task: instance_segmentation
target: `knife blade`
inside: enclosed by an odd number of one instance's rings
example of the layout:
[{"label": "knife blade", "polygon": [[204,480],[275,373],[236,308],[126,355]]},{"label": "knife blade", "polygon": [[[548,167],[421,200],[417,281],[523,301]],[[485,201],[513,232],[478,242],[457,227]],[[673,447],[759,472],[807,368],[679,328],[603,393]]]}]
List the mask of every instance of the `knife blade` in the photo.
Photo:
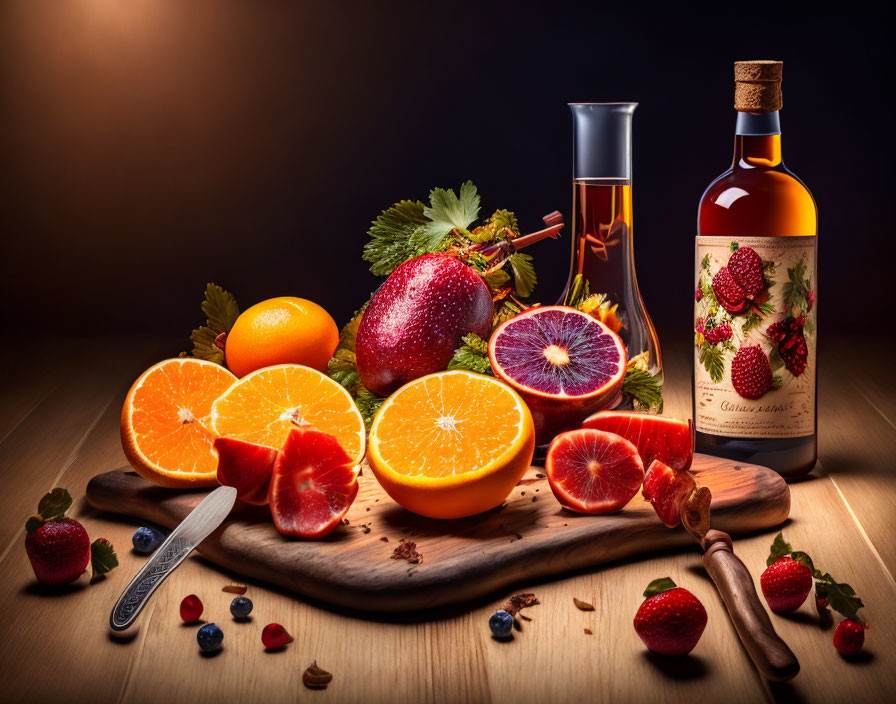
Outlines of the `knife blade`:
[{"label": "knife blade", "polygon": [[110,628],[114,634],[124,634],[133,626],[139,614],[157,588],[192,551],[227,518],[236,500],[237,492],[233,487],[221,486],[207,495],[167,538],[126,587],[115,604],[110,615]]}]

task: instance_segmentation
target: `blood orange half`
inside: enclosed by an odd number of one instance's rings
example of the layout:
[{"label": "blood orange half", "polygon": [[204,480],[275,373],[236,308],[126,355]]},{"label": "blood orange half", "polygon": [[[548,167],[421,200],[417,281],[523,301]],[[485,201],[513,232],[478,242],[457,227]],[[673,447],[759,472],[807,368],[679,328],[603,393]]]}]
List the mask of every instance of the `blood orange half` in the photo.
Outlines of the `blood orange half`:
[{"label": "blood orange half", "polygon": [[601,411],[589,417],[582,423],[582,427],[615,433],[627,439],[637,447],[644,466],[649,467],[653,460],[658,459],[675,470],[687,470],[692,463],[694,441],[691,421],[646,413],[626,411]]},{"label": "blood orange half", "polygon": [[535,423],[537,444],[546,445],[558,433],[577,426],[589,413],[615,406],[619,402],[627,361],[626,351],[621,338],[608,327],[592,316],[570,307],[548,306],[532,308],[500,325],[492,335],[489,344],[489,354],[492,368],[497,376],[520,392],[530,409]]},{"label": "blood orange half", "polygon": [[644,469],[636,447],[629,441],[615,434],[591,429],[578,429],[558,435],[551,444],[547,453],[545,469],[553,494],[565,508],[581,513],[592,514],[608,513],[622,508],[636,495],[644,479]]}]

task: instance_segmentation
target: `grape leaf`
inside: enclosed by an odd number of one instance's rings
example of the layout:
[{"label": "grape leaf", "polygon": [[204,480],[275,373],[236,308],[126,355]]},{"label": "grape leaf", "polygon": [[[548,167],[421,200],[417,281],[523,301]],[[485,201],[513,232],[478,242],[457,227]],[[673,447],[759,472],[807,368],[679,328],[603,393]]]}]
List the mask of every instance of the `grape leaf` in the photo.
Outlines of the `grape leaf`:
[{"label": "grape leaf", "polygon": [[371,263],[370,270],[376,276],[387,276],[402,263],[417,254],[414,242],[414,236],[417,230],[429,223],[429,218],[424,215],[425,206],[421,201],[401,200],[385,210],[372,222],[367,234],[370,238],[363,249],[363,259]]},{"label": "grape leaf", "polygon": [[459,197],[452,189],[434,188],[430,194],[430,205],[423,208],[423,215],[430,221],[414,233],[413,240],[417,249],[426,252],[439,251],[444,247],[449,233],[455,229],[464,230],[477,219],[480,205],[480,198],[475,187],[471,181],[466,181],[461,185]]}]

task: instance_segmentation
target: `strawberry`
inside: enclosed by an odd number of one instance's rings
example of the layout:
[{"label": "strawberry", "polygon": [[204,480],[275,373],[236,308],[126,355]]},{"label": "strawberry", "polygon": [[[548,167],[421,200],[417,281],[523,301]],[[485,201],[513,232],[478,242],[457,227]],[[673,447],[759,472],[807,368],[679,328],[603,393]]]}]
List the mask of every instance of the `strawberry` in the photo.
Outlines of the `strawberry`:
[{"label": "strawberry", "polygon": [[760,345],[745,345],[740,348],[731,363],[731,378],[734,389],[741,397],[752,400],[758,399],[773,388],[774,382],[769,360]]},{"label": "strawberry", "polygon": [[853,619],[847,618],[840,622],[834,634],[833,639],[834,647],[841,656],[848,656],[856,654],[863,647],[865,636],[864,631],[869,627]]},{"label": "strawberry", "polygon": [[649,650],[662,655],[681,656],[688,654],[696,645],[702,634],[707,622],[707,614],[701,602],[689,591],[679,587],[669,578],[653,580],[644,592],[645,600],[638,609],[634,619],[634,628]]},{"label": "strawberry", "polygon": [[754,249],[748,246],[743,246],[734,251],[729,258],[727,265],[731,275],[749,297],[755,296],[766,287],[763,273],[763,263],[761,258]]},{"label": "strawberry", "polygon": [[65,489],[57,488],[45,495],[39,503],[38,514],[27,519],[25,547],[36,577],[41,583],[49,585],[61,585],[75,580],[84,572],[91,557],[91,546],[87,532],[78,521],[64,516],[65,512],[72,504],[71,496]]},{"label": "strawberry", "polygon": [[812,588],[813,579],[811,570],[805,565],[798,562],[789,557],[783,557],[778,559],[763,572],[760,578],[760,583],[763,594],[771,610],[777,612],[788,612],[795,611],[804,602]]}]

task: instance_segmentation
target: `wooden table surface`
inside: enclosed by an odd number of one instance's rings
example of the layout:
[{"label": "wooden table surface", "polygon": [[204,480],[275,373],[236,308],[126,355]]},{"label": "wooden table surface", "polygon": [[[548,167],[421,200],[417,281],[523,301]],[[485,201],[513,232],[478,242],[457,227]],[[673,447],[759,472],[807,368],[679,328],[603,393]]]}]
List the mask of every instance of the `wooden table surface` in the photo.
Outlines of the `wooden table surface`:
[{"label": "wooden table surface", "polygon": [[[761,680],[751,665],[694,548],[606,566],[546,583],[522,584],[515,591],[534,591],[542,604],[525,611],[532,618],[510,643],[491,639],[486,619],[511,591],[461,609],[418,617],[386,619],[341,612],[250,581],[248,595],[256,604],[251,624],[233,623],[222,587],[235,577],[192,555],[167,581],[147,606],[137,638],[123,644],[106,637],[110,606],[144,560],[128,549],[136,523],[90,511],[82,497],[91,476],[124,465],[118,430],[120,407],[129,384],[147,365],[178,351],[178,343],[153,341],[63,340],[36,350],[28,340],[4,342],[0,376],[0,654],[4,701],[125,702],[377,702],[663,702],[792,700],[809,702],[892,701],[896,698],[896,412],[896,382],[869,359],[863,363],[853,342],[822,339],[819,417],[821,465],[808,478],[791,484],[793,510],[784,535],[840,581],[848,581],[865,601],[864,614],[871,626],[862,658],[848,663],[832,648],[832,629],[822,630],[810,598],[796,614],[771,618],[802,663],[802,672],[792,683],[771,685]],[[99,583],[88,585],[86,578],[58,592],[37,585],[23,547],[25,522],[44,492],[55,486],[67,487],[76,499],[72,514],[83,522],[92,538],[107,537],[118,547],[121,566]],[[631,625],[647,582],[666,575],[695,593],[709,612],[708,628],[690,657],[671,663],[649,656]],[[194,627],[181,625],[177,605],[189,592],[201,596],[207,617],[225,630],[225,648],[216,658],[199,656]],[[689,415],[690,349],[666,349],[666,411],[675,415]],[[736,540],[736,549],[758,583],[773,532]],[[271,620],[285,625],[296,641],[282,652],[266,653],[260,643],[260,629]],[[335,676],[328,690],[304,689],[300,675],[313,659]],[[585,613],[573,606],[573,596],[594,604],[597,610]]]}]

